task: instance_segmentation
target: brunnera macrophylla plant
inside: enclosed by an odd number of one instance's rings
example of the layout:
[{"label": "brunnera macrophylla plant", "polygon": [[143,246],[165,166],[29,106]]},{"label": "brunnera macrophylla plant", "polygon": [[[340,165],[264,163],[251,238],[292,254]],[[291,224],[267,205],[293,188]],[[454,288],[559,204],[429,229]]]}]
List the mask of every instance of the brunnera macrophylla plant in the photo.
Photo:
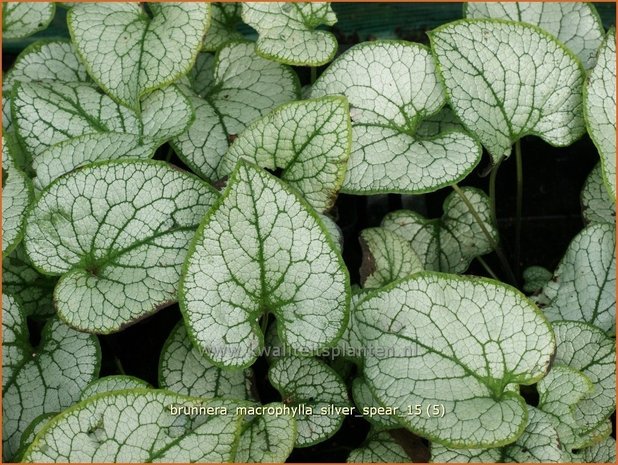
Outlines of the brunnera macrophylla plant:
[{"label": "brunnera macrophylla plant", "polygon": [[[345,445],[348,462],[615,462],[611,417],[615,410],[616,228],[616,72],[615,29],[607,31],[590,3],[469,3],[461,19],[430,30],[426,44],[384,39],[359,43],[343,51],[330,28],[338,23],[337,8],[328,3],[19,3],[2,4],[4,41],[26,39],[44,28],[64,9],[67,37],[35,41],[23,49],[3,78],[2,196],[3,314],[3,462],[281,462],[315,448],[329,462],[335,438],[345,437],[348,421],[362,422],[366,434]],[[582,228],[551,269],[536,265],[519,270],[523,197],[523,137],[534,136],[555,147],[567,147],[588,134],[599,158],[581,189]],[[140,328],[141,321],[169,306],[181,315],[150,360],[159,370],[150,380],[105,363],[111,335]],[[354,233],[355,248],[342,224],[342,194],[376,200],[381,194],[402,194],[417,201],[432,192],[441,197],[442,209],[435,213],[418,208],[384,210],[372,225]],[[509,256],[497,211],[497,170],[512,156],[516,165],[513,253]],[[489,177],[486,190],[471,184],[480,168]]]}]

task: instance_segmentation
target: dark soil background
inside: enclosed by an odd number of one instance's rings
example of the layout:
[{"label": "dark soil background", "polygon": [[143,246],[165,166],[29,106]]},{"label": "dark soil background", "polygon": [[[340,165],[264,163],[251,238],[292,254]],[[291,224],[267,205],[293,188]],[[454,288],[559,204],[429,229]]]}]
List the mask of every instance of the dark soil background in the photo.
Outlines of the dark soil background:
[{"label": "dark soil background", "polygon": [[[521,259],[517,265],[514,258],[515,172],[514,156],[502,163],[497,179],[497,213],[502,243],[512,266],[519,270],[517,278],[521,280],[521,271],[531,265],[541,265],[551,270],[555,268],[571,240],[583,227],[579,195],[585,179],[598,160],[597,150],[587,135],[567,148],[554,148],[535,137],[522,138],[524,184]],[[336,3],[332,5],[340,21],[333,29],[340,43],[339,54],[359,41],[380,38],[396,38],[428,43],[425,32],[441,24],[462,17],[462,4],[450,3],[414,4],[370,3],[364,4]],[[178,305],[172,305],[119,333],[99,337],[103,353],[101,376],[123,373],[143,379],[157,387],[158,358],[164,342],[181,316]],[[353,284],[358,282],[358,272],[361,262],[361,251],[358,239],[361,230],[378,225],[387,213],[411,205],[427,217],[442,216],[442,202],[453,190],[446,188],[434,193],[419,196],[383,195],[369,197],[340,195],[332,212],[344,235],[344,260],[348,266]],[[348,417],[338,433],[330,439],[313,447],[295,449],[288,462],[345,462],[349,452],[364,442],[370,424],[362,418]],[[397,430],[393,435],[419,462],[428,461],[427,442],[403,430]],[[267,362],[261,358],[254,367],[257,390],[264,403],[282,399],[267,381]],[[484,175],[490,162],[487,153],[472,174],[459,185],[479,187],[488,193],[488,176]],[[3,43],[3,70],[9,69],[21,49],[35,39]],[[63,10],[58,8],[57,16],[50,28],[34,37],[67,37]],[[615,24],[615,3],[596,3],[606,28]],[[484,257],[493,270],[505,279],[496,256],[492,253]],[[484,276],[488,275],[478,263],[474,260],[467,273]],[[539,399],[533,387],[523,393],[530,404],[535,405]],[[309,84],[309,69],[297,68],[302,84]],[[40,323],[33,322],[31,334],[34,342],[39,338]],[[154,157],[164,159],[169,149],[164,144]],[[174,155],[171,162],[183,168],[187,167]],[[354,367],[345,367],[350,380],[354,378]],[[253,33],[247,28],[247,36]]]}]

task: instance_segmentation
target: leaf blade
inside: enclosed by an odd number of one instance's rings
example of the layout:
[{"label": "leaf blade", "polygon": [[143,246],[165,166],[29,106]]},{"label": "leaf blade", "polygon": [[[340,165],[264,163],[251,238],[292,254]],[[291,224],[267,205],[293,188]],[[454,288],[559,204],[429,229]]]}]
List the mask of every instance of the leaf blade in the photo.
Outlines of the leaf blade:
[{"label": "leaf blade", "polygon": [[[152,7],[153,17],[149,17],[139,4],[99,3],[95,4],[76,5],[68,12],[67,21],[72,40],[91,77],[108,93],[118,101],[139,111],[139,99],[151,91],[166,86],[188,72],[194,62],[210,22],[210,8],[209,4],[189,3],[170,3]],[[115,44],[112,49],[101,44]],[[119,70],[118,75],[110,70]]]},{"label": "leaf blade", "polygon": [[611,28],[599,50],[597,63],[588,76],[584,91],[584,116],[588,131],[599,152],[604,180],[610,195],[615,204],[616,196],[616,91],[615,83],[616,79],[616,43],[615,28]]},{"label": "leaf blade", "polygon": [[[36,267],[47,274],[62,275],[54,291],[55,302],[60,316],[72,326],[91,332],[106,333],[114,332],[175,300],[180,270],[188,244],[199,221],[219,194],[197,177],[179,171],[162,162],[124,160],[92,164],[57,180],[44,191],[28,214],[26,232],[26,251]],[[161,192],[161,198],[153,198],[151,192]]]},{"label": "leaf blade", "polygon": [[324,212],[332,207],[342,183],[349,155],[351,142],[351,128],[347,102],[342,97],[324,97],[322,98],[288,103],[280,106],[242,132],[234,142],[224,156],[218,170],[218,178],[222,178],[231,172],[239,159],[243,157],[263,168],[274,170],[278,168],[283,170],[281,178],[299,190],[305,198],[317,211]]},{"label": "leaf blade", "polygon": [[215,363],[226,366],[245,367],[252,364],[263,345],[263,335],[257,324],[257,318],[265,312],[273,312],[279,323],[279,333],[283,340],[295,349],[312,352],[332,344],[343,332],[347,319],[349,304],[349,278],[340,255],[321,222],[301,197],[283,183],[249,162],[241,160],[230,178],[226,191],[201,224],[183,268],[181,287],[181,309],[193,340],[203,353]]},{"label": "leaf blade", "polygon": [[351,153],[343,188],[343,192],[359,194],[384,193],[420,193],[433,191],[462,179],[473,169],[480,159],[480,148],[475,140],[463,132],[455,131],[445,132],[431,138],[416,137],[416,129],[423,118],[439,111],[443,106],[445,99],[435,71],[433,58],[424,46],[407,42],[382,40],[354,46],[334,61],[311,88],[312,98],[327,95],[344,95],[349,100],[353,132]]},{"label": "leaf blade", "polygon": [[464,125],[474,133],[491,154],[494,163],[511,154],[511,145],[524,135],[536,135],[552,145],[561,146],[569,145],[584,134],[581,94],[575,90],[581,88],[584,78],[584,71],[578,59],[559,42],[547,33],[531,25],[500,20],[477,19],[456,21],[440,27],[429,34],[432,48],[450,105]]},{"label": "leaf blade", "polygon": [[[556,346],[551,329],[538,309],[512,288],[491,280],[424,272],[370,293],[358,305],[355,320],[364,347],[381,347],[380,352],[374,350],[365,357],[364,374],[374,394],[383,405],[400,408],[396,418],[405,427],[432,440],[451,447],[496,447],[513,441],[522,433],[528,420],[524,400],[506,386],[513,383],[530,384],[544,377]],[[443,405],[448,414],[441,417],[407,416],[407,406],[418,403]],[[517,346],[512,338],[519,338],[521,325],[527,325],[526,341]],[[507,314],[502,308],[510,308]]]},{"label": "leaf blade", "polygon": [[301,2],[295,3],[275,2],[269,3],[247,2],[242,5],[242,17],[245,23],[257,30],[259,35],[256,46],[259,54],[264,57],[285,64],[299,66],[319,66],[331,61],[337,50],[337,40],[332,33],[322,30],[316,30],[317,26],[324,25],[332,26],[337,22],[337,18],[329,3],[321,2]]}]

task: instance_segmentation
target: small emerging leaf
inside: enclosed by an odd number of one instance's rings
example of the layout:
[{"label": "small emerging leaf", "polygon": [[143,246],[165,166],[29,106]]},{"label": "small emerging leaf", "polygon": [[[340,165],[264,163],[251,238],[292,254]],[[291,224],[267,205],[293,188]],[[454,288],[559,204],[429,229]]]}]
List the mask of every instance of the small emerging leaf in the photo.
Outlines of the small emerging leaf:
[{"label": "small emerging leaf", "polygon": [[67,21],[72,40],[91,77],[116,100],[139,112],[141,98],[155,89],[163,88],[188,72],[193,65],[210,22],[210,5],[206,3],[154,3],[149,5],[151,17],[140,3],[80,3],[71,8],[67,16]]},{"label": "small emerging leaf", "polygon": [[588,131],[599,152],[604,181],[612,200],[616,202],[616,41],[615,28],[612,28],[608,33],[599,51],[596,65],[589,74],[584,90],[584,115]]},{"label": "small emerging leaf", "polygon": [[470,2],[464,4],[465,16],[469,18],[484,18],[501,19],[528,23],[539,27],[554,36],[578,57],[587,70],[594,66],[596,59],[596,53],[603,39],[604,31],[601,20],[593,4],[585,2],[496,2],[492,3]]},{"label": "small emerging leaf", "polygon": [[553,37],[534,26],[498,20],[478,19],[452,22],[438,28],[430,33],[431,43],[451,106],[463,124],[475,134],[490,153],[494,163],[511,154],[511,145],[525,135],[537,135],[552,145],[568,146],[584,134],[581,91],[584,79],[584,71],[578,59]]},{"label": "small emerging leaf", "polygon": [[352,126],[352,149],[343,188],[344,192],[361,194],[392,192],[421,193],[431,191],[456,182],[465,177],[479,161],[481,152],[477,142],[467,134],[457,131],[449,131],[430,138],[421,138],[415,133],[422,119],[438,112],[444,104],[445,98],[435,70],[434,61],[428,49],[422,45],[401,41],[374,41],[356,45],[336,59],[312,86],[311,95],[316,96],[344,94],[349,101]]},{"label": "small emerging leaf", "polygon": [[180,171],[162,162],[146,161],[115,161],[89,165],[60,178],[43,191],[27,217],[25,246],[29,257],[37,268],[48,274],[61,276],[54,293],[55,304],[61,318],[72,326],[88,332],[107,333],[117,331],[165,305],[175,301],[180,269],[189,242],[198,224],[217,196],[215,190],[194,176]]},{"label": "small emerging leaf", "polygon": [[332,60],[337,49],[337,39],[332,33],[322,30],[316,30],[317,26],[324,25],[332,26],[337,22],[337,18],[329,3],[313,2],[248,2],[242,4],[242,17],[245,22],[256,30],[259,35],[256,46],[257,52],[264,57],[285,64],[299,66],[317,66],[322,65]]},{"label": "small emerging leaf", "polygon": [[[532,384],[544,376],[548,369],[555,347],[552,331],[544,317],[522,294],[496,281],[434,273],[421,273],[368,294],[357,306],[355,318],[363,347],[376,347],[382,349],[369,352],[364,359],[364,376],[377,399],[385,406],[398,408],[396,415],[399,421],[413,432],[450,447],[464,448],[495,447],[510,443],[521,435],[527,423],[527,409],[524,401],[509,385]],[[443,406],[444,416],[408,415],[408,407],[414,404]]]},{"label": "small emerging leaf", "polygon": [[181,307],[191,336],[201,351],[215,363],[230,367],[246,367],[254,362],[263,346],[263,335],[258,326],[258,318],[269,311],[277,317],[279,336],[294,349],[311,353],[333,344],[343,331],[347,322],[349,302],[349,278],[342,259],[315,213],[300,197],[285,184],[254,165],[241,160],[230,177],[225,194],[204,219],[195,238],[185,264],[181,286]]},{"label": "small emerging leaf", "polygon": [[46,28],[53,19],[55,12],[55,4],[52,2],[3,2],[2,7],[2,35],[3,39],[21,39],[32,35],[37,32]]},{"label": "small emerging leaf", "polygon": [[245,130],[234,142],[223,158],[218,169],[218,179],[230,174],[240,157],[245,158],[263,168],[271,170],[282,169],[281,179],[285,180],[290,186],[296,187],[312,207],[321,212],[326,211],[332,207],[342,184],[350,151],[351,130],[347,100],[340,97],[325,97],[323,98],[287,103],[274,110]]},{"label": "small emerging leaf", "polygon": [[[491,252],[494,246],[486,236],[469,208],[457,192],[452,192],[445,200],[443,206],[444,215],[439,219],[426,219],[418,213],[406,210],[395,211],[386,215],[382,222],[382,227],[399,235],[410,243],[413,249],[418,254],[426,270],[462,273],[466,271],[474,258]],[[469,187],[460,189],[473,206],[494,241],[498,241],[498,231],[491,218],[490,200],[485,193],[478,189]]]},{"label": "small emerging leaf", "polygon": [[543,288],[545,286],[549,283],[553,276],[551,272],[545,268],[540,266],[530,266],[523,271],[523,276],[524,282],[522,290],[528,294],[532,294],[540,292]]}]

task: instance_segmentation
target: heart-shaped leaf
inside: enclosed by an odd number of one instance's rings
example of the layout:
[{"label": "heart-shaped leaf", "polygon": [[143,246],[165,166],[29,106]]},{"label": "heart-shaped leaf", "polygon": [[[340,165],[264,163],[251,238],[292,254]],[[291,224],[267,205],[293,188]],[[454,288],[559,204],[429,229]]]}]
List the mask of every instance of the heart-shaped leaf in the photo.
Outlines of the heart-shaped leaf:
[{"label": "heart-shaped leaf", "polygon": [[324,98],[287,103],[274,110],[245,130],[234,142],[221,161],[218,171],[218,177],[222,178],[230,173],[240,158],[245,158],[263,168],[271,170],[282,169],[281,179],[298,189],[311,206],[320,212],[329,210],[333,205],[343,180],[350,151],[351,131],[347,101],[341,97],[324,97]]},{"label": "heart-shaped leaf", "polygon": [[204,38],[202,47],[202,51],[207,51],[214,52],[220,49],[226,43],[230,41],[243,40],[243,35],[236,30],[237,25],[241,23],[241,3],[211,3],[211,10],[212,20],[209,28]]},{"label": "heart-shaped leaf", "polygon": [[2,286],[5,293],[15,296],[20,302],[25,315],[37,318],[45,318],[54,314],[54,308],[52,298],[53,290],[57,281],[54,277],[44,275],[35,269],[25,252],[21,243],[11,254],[3,258],[2,265]]},{"label": "heart-shaped leaf", "polygon": [[347,459],[347,463],[407,463],[411,461],[402,446],[397,443],[388,431],[377,431],[372,429],[361,447],[351,451]]},{"label": "heart-shaped leaf", "polygon": [[[186,130],[193,118],[193,112],[189,102],[175,86],[153,92],[142,101],[142,114],[138,115],[101,94],[91,85],[70,83],[19,83],[14,86],[13,111],[18,135],[31,152],[33,168],[36,172],[35,186],[41,190],[59,176],[87,163],[101,160],[119,158],[149,158],[160,144]],[[53,115],[42,119],[40,115]]]},{"label": "heart-shaped leaf", "polygon": [[53,40],[51,41],[39,41],[25,48],[20,54],[11,68],[4,74],[2,86],[3,92],[3,127],[5,131],[11,130],[10,97],[13,86],[16,82],[51,81],[68,82],[90,82],[85,68],[79,60],[70,42],[63,40]]},{"label": "heart-shaped leaf", "polygon": [[83,401],[59,415],[47,424],[24,454],[23,460],[27,462],[131,462],[135,463],[154,462],[232,462],[235,453],[242,417],[236,414],[234,407],[229,401],[200,399],[177,395],[164,391],[137,389],[99,395]]},{"label": "heart-shaped leaf", "polygon": [[55,4],[52,2],[7,2],[2,4],[2,35],[3,39],[21,39],[32,35],[37,32],[46,28],[53,19],[55,12]]},{"label": "heart-shaped leaf", "polygon": [[2,254],[5,256],[15,249],[22,239],[23,235],[23,223],[25,211],[33,200],[33,188],[30,180],[25,173],[20,170],[16,165],[11,152],[11,147],[7,139],[2,136]]},{"label": "heart-shaped leaf", "polygon": [[521,436],[513,443],[500,448],[488,449],[450,449],[439,444],[433,443],[431,448],[432,456],[432,462],[439,463],[477,463],[481,462],[492,463],[531,463],[568,462],[569,457],[561,447],[560,439],[558,434],[547,414],[533,407],[528,407],[528,413],[529,417],[527,425]]},{"label": "heart-shaped leaf", "polygon": [[209,361],[196,349],[192,345],[184,325],[180,322],[172,331],[162,350],[159,366],[159,386],[177,393],[194,397],[213,398],[250,399],[254,397],[251,391],[252,387],[252,373],[250,369],[223,369],[214,365]]},{"label": "heart-shaped leaf", "polygon": [[434,62],[428,49],[422,45],[401,41],[374,41],[356,45],[336,59],[314,84],[311,91],[313,97],[337,94],[345,95],[349,101],[352,125],[352,149],[343,188],[345,192],[363,194],[382,192],[397,192],[418,193],[432,191],[456,182],[465,177],[479,161],[481,153],[480,147],[474,139],[463,132],[451,131],[429,138],[420,138],[415,132],[421,120],[439,111],[445,102],[444,94],[436,74]]},{"label": "heart-shaped leaf", "polygon": [[[363,347],[379,347],[364,356],[364,376],[378,400],[387,407],[398,407],[397,419],[415,433],[450,447],[497,447],[514,441],[522,434],[527,422],[527,411],[524,399],[507,386],[518,384],[532,384],[544,376],[548,369],[555,347],[552,331],[542,314],[519,292],[496,281],[431,273],[421,273],[368,294],[357,306],[354,319]],[[408,415],[408,405],[439,405],[445,411],[444,416]]]},{"label": "heart-shaped leaf", "polygon": [[576,404],[573,413],[576,421],[581,427],[580,435],[586,434],[597,428],[605,422],[616,408],[615,386],[616,382],[616,365],[615,342],[598,329],[588,324],[567,321],[553,323],[557,346],[556,358],[554,363],[566,365],[580,372],[588,378],[594,387],[593,391]]},{"label": "heart-shaped leaf", "polygon": [[616,196],[616,41],[615,28],[611,28],[598,52],[597,63],[588,76],[584,91],[584,115],[588,131],[599,152],[603,174],[603,178],[612,199],[615,204]]},{"label": "heart-shaped leaf", "polygon": [[295,447],[306,447],[323,441],[330,437],[338,431],[346,415],[337,409],[349,408],[350,404],[346,386],[337,373],[325,363],[315,358],[291,357],[284,357],[275,362],[270,368],[268,375],[271,383],[280,393],[285,404],[291,407],[299,408],[299,412],[295,415],[298,433]]},{"label": "heart-shaped leaf", "polygon": [[[288,458],[294,447],[297,435],[296,421],[292,415],[285,413],[266,413],[245,419],[244,429],[240,438],[235,458],[235,463],[282,463]],[[263,406],[264,409],[283,409],[285,405],[278,403],[272,403]]]},{"label": "heart-shaped leaf", "polygon": [[117,331],[175,300],[181,266],[190,240],[198,224],[217,196],[217,192],[195,176],[180,171],[162,162],[146,161],[114,161],[90,165],[60,178],[43,191],[27,217],[25,246],[29,257],[37,268],[46,273],[61,276],[54,293],[55,304],[61,318],[72,326],[88,332],[107,333]]},{"label": "heart-shaped leaf", "polygon": [[129,389],[146,389],[151,387],[147,382],[132,376],[122,375],[113,375],[97,379],[83,389],[80,400],[84,400],[99,394],[126,390]]},{"label": "heart-shaped leaf", "polygon": [[584,80],[584,70],[578,59],[551,35],[531,25],[498,20],[458,20],[437,28],[429,34],[432,47],[451,107],[465,126],[477,136],[496,162],[511,154],[511,145],[525,135],[537,135],[550,144],[558,146],[568,146],[584,134],[581,90]]},{"label": "heart-shaped leaf", "polygon": [[549,303],[543,309],[550,321],[569,320],[587,322],[609,333],[614,333],[616,314],[616,232],[614,224],[594,224],[587,227],[572,240],[566,252],[554,273],[554,278],[543,288],[542,295]]},{"label": "heart-shaped leaf", "polygon": [[605,186],[603,179],[601,164],[599,163],[593,169],[588,176],[582,189],[581,194],[582,213],[586,223],[607,223],[614,224],[616,220],[616,207]]},{"label": "heart-shaped leaf", "polygon": [[190,86],[186,84],[183,89],[190,99],[195,111],[195,121],[186,132],[173,140],[173,144],[178,154],[193,171],[205,178],[214,181],[220,161],[231,144],[247,125],[282,103],[299,98],[299,79],[291,68],[262,58],[256,54],[254,44],[245,42],[231,42],[220,49],[215,56],[208,54],[199,54],[196,65],[188,77]]},{"label": "heart-shaped leaf", "polygon": [[315,29],[322,25],[332,26],[337,22],[337,18],[329,3],[313,2],[248,2],[242,4],[242,17],[245,23],[254,28],[259,34],[256,46],[258,53],[263,57],[286,64],[298,66],[319,66],[331,61],[337,50],[337,39],[332,33],[322,30]]},{"label": "heart-shaped leaf", "polygon": [[[382,227],[399,235],[410,243],[427,270],[460,273],[465,272],[474,258],[491,252],[495,246],[489,240],[465,202],[456,192],[452,192],[444,201],[442,218],[428,220],[418,213],[407,210],[396,211],[386,215],[382,222]],[[461,189],[463,193],[474,208],[495,243],[498,239],[498,231],[491,218],[490,200],[484,192],[475,188],[466,187]]]},{"label": "heart-shaped leaf", "polygon": [[110,95],[116,100],[139,112],[141,98],[150,92],[172,83],[190,70],[202,45],[202,41],[210,23],[210,5],[206,3],[166,3],[150,4],[148,8],[152,15],[148,13],[143,5],[136,3],[86,3],[73,6],[66,17],[72,40],[91,77]]},{"label": "heart-shaped leaf", "polygon": [[601,20],[593,4],[584,2],[495,2],[491,3],[472,2],[464,4],[465,16],[469,18],[487,18],[508,20],[527,23],[537,26],[554,36],[578,57],[586,69],[592,68],[596,61],[596,53],[603,39],[604,31]]},{"label": "heart-shaped leaf", "polygon": [[364,288],[369,289],[382,287],[398,279],[406,277],[424,269],[423,263],[412,247],[411,243],[398,234],[385,228],[370,228],[362,231],[359,239],[363,253],[360,271],[360,280]]},{"label": "heart-shaped leaf", "polygon": [[317,215],[301,197],[281,181],[252,164],[241,160],[230,177],[226,191],[202,222],[193,242],[183,270],[181,286],[181,306],[190,335],[199,349],[216,364],[231,367],[246,367],[254,362],[263,346],[263,335],[258,326],[258,318],[268,311],[276,315],[279,334],[283,342],[294,349],[311,353],[333,344],[342,333],[347,322],[350,295],[348,274],[342,259]]},{"label": "heart-shaped leaf", "polygon": [[61,411],[79,400],[82,389],[98,375],[100,363],[100,350],[97,337],[72,330],[55,318],[51,320],[44,326],[39,347],[32,347],[29,340],[29,333],[25,316],[15,299],[3,294],[3,397],[2,401],[3,417],[3,461],[11,461],[20,444],[21,436],[33,420],[41,414]]}]

